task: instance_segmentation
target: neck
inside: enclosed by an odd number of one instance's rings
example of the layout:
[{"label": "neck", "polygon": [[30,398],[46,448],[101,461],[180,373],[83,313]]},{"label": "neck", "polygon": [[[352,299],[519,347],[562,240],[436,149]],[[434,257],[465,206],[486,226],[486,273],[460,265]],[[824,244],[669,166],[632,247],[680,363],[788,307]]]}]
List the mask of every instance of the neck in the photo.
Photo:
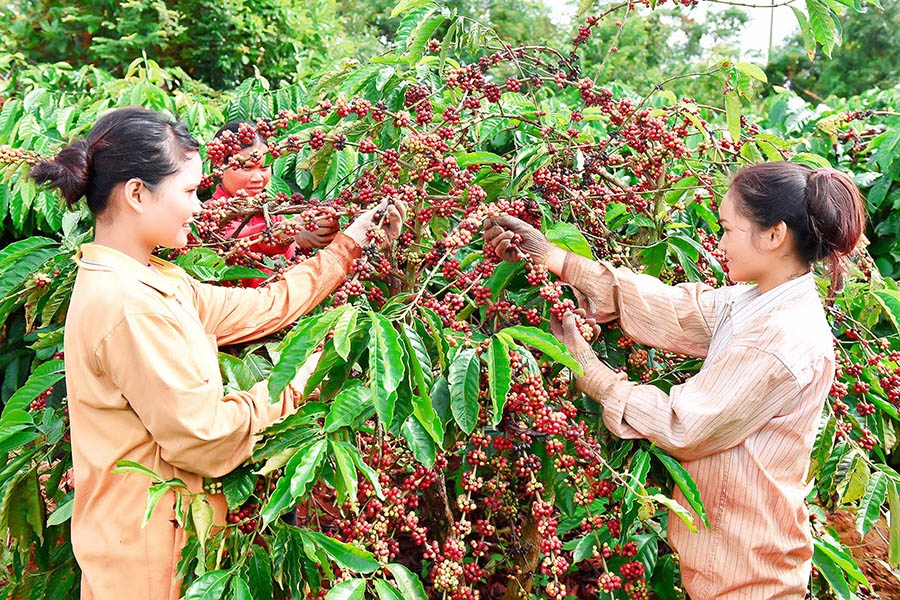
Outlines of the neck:
[{"label": "neck", "polygon": [[782,284],[807,274],[810,270],[810,266],[801,262],[791,261],[784,261],[783,263],[779,263],[776,267],[765,273],[757,282],[758,289],[761,294],[765,293],[777,287]]},{"label": "neck", "polygon": [[118,224],[114,228],[99,220],[95,224],[94,242],[114,249],[130,257],[144,265],[148,265],[153,248],[149,248],[135,235],[132,228]]}]

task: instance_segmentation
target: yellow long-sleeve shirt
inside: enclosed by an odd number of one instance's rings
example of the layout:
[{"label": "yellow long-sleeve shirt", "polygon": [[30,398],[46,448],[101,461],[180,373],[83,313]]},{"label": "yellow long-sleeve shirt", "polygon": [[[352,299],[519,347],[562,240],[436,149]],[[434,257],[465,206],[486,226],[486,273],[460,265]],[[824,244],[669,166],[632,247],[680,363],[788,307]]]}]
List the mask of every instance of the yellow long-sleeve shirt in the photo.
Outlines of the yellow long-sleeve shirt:
[{"label": "yellow long-sleeve shirt", "polygon": [[[139,475],[111,473],[117,461],[126,459],[145,465],[164,477],[180,477],[193,492],[202,492],[202,476],[222,476],[249,458],[257,433],[294,409],[294,391],[288,387],[279,402],[270,403],[265,381],[246,391],[224,395],[217,359],[217,345],[248,341],[283,328],[323,300],[343,279],[360,247],[341,233],[330,246],[286,272],[283,280],[261,289],[222,288],[199,283],[176,266],[153,257],[150,268],[111,248],[86,243],[76,257],[79,268],[66,321],[64,346],[75,483],[72,540],[75,556],[82,570],[82,599],[176,599],[180,595],[173,578],[185,539],[184,532],[174,524],[174,497],[162,498],[146,527],[141,527],[149,480]],[[214,496],[217,522],[224,518],[224,500]]]}]

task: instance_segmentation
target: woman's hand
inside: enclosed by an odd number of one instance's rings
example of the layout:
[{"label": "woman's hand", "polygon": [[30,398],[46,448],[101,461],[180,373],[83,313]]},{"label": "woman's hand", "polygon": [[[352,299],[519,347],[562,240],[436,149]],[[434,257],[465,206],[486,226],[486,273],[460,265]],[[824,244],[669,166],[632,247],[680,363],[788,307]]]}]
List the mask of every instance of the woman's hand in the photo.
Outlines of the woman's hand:
[{"label": "woman's hand", "polygon": [[600,329],[595,320],[589,317],[584,309],[580,308],[564,315],[560,321],[555,315],[551,315],[550,326],[551,332],[573,355],[583,367],[598,359],[590,343],[600,335]]},{"label": "woman's hand", "polygon": [[491,246],[499,257],[508,262],[519,262],[528,256],[534,264],[544,264],[553,246],[540,231],[527,223],[517,218],[509,216],[488,217],[483,224],[485,243]]},{"label": "woman's hand", "polygon": [[339,222],[334,210],[330,208],[324,208],[319,210],[319,215],[315,221],[317,228],[313,231],[305,229],[295,235],[294,240],[298,247],[306,250],[325,247],[333,241],[339,230]]},{"label": "woman's hand", "polygon": [[361,247],[372,241],[380,248],[386,248],[393,244],[399,236],[406,217],[407,208],[406,203],[400,200],[391,201],[385,200],[378,205],[359,215],[347,228],[344,233],[355,241]]}]

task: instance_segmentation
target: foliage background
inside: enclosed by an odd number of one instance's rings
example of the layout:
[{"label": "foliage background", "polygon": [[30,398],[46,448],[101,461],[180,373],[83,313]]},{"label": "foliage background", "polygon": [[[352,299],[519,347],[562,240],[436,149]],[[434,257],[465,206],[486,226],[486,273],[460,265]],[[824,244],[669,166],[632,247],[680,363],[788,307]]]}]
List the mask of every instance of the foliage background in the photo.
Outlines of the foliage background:
[{"label": "foliage background", "polygon": [[[83,3],[21,2],[2,14],[3,35],[0,143],[5,145],[0,188],[0,378],[0,452],[8,458],[0,476],[0,530],[6,531],[4,590],[13,597],[70,597],[77,589],[77,567],[71,557],[65,508],[72,498],[63,476],[69,464],[60,352],[66,302],[75,275],[68,257],[91,235],[86,212],[64,213],[56,196],[25,179],[27,151],[46,155],[80,135],[108,108],[137,103],[184,118],[193,132],[206,141],[225,119],[264,118],[356,94],[397,114],[410,87],[424,83],[433,89],[439,112],[460,99],[443,83],[457,63],[475,63],[500,36],[511,44],[542,42],[568,53],[573,31],[553,25],[542,4],[489,1],[432,6],[423,2],[344,1],[316,3],[273,2]],[[660,185],[659,211],[645,213],[613,207],[604,220],[613,249],[598,236],[558,238],[602,257],[616,256],[671,281],[716,277],[715,260],[699,248],[717,229],[710,212],[733,167],[750,161],[791,157],[818,166],[832,165],[853,173],[870,206],[869,253],[856,258],[852,281],[831,314],[842,357],[839,383],[826,408],[813,460],[817,577],[811,587],[814,597],[855,597],[874,584],[826,524],[826,511],[847,506],[863,532],[900,507],[894,457],[897,444],[897,333],[900,293],[892,279],[899,267],[900,138],[895,62],[864,54],[874,46],[858,40],[880,30],[882,15],[872,10],[832,17],[811,0],[804,46],[812,36],[833,59],[818,57],[794,91],[774,87],[783,73],[800,73],[797,55],[767,66],[769,84],[754,83],[758,70],[735,62],[736,29],[743,16],[730,10],[704,26],[691,21],[689,8],[645,7],[601,22],[581,48],[575,74],[611,88],[616,98],[645,103],[659,115],[683,114],[682,97],[696,98],[698,129],[706,129],[711,145],[701,150],[696,132],[688,160],[663,159],[667,174],[692,168],[703,182],[701,195],[676,178]],[[343,546],[311,529],[292,530],[273,523],[272,542],[298,554],[265,563],[247,535],[228,538],[245,561],[224,564],[202,546],[191,546],[190,597],[245,596],[239,580],[266,589],[324,585],[330,597],[356,597],[367,587],[383,598],[400,589],[407,598],[434,592],[428,560],[406,573],[403,566],[381,570],[377,543]],[[514,193],[542,205],[545,214],[591,229],[573,213],[548,209],[547,191],[533,188],[534,173],[548,164],[570,169],[578,157],[537,153],[542,132],[522,120],[526,110],[543,109],[552,130],[565,131],[572,111],[582,109],[578,91],[571,87],[526,98],[506,93],[500,103],[472,113],[469,146],[454,155],[482,167],[473,171],[492,203],[513,183],[489,168],[492,161],[524,165]],[[665,513],[647,499],[672,487],[670,465],[647,447],[602,440],[619,492],[605,509],[629,514],[620,542],[654,540],[640,556],[650,586],[660,597],[677,597],[675,566],[664,545]],[[342,129],[340,119],[330,115],[286,131],[304,136],[316,125],[333,137],[346,130],[350,150],[289,153],[275,162],[273,190],[324,198],[347,188],[366,169],[353,145],[374,131],[380,147],[408,151],[404,128]],[[326,438],[329,458],[355,439],[359,468],[343,469],[332,457],[312,469],[298,461],[284,465],[286,480],[318,473],[288,496],[261,498],[264,521],[316,487],[365,486],[365,461],[391,476],[365,452],[373,446],[363,426],[313,433],[315,420],[336,410],[333,405],[313,408],[267,443],[309,451],[307,434]],[[442,450],[453,462],[472,452],[471,428],[454,416],[442,419],[443,446],[382,422],[412,474],[420,462],[431,468]],[[286,345],[221,356],[228,385],[243,388],[271,372],[287,374],[297,363],[277,360],[279,350],[301,355],[310,348]],[[596,538],[558,527],[575,573],[591,573]],[[209,254],[196,253],[178,260],[196,276],[209,280],[228,279],[231,266]],[[448,350],[442,362],[439,342],[421,335],[438,380],[466,353]],[[419,230],[420,241],[431,249],[463,224],[454,216]],[[582,139],[592,145],[612,139],[606,117],[586,112]],[[202,497],[192,495],[184,519],[198,541],[204,538]],[[354,304],[360,325],[394,313],[368,298]],[[900,523],[891,519],[887,573],[894,573],[900,556]],[[301,322],[293,340],[324,335],[323,313]],[[524,305],[540,304],[520,274],[506,292]],[[455,461],[444,474],[451,496],[459,495],[467,469]],[[415,283],[434,292],[449,285],[435,269],[419,271]],[[620,334],[608,330],[605,349],[624,367],[633,353],[615,351]],[[492,69],[489,80],[502,84],[516,69],[505,61]],[[620,474],[630,468],[644,492],[628,495]],[[535,337],[554,360],[547,382],[558,376],[564,357]],[[475,240],[456,255],[471,266],[480,259]],[[398,325],[392,355],[410,355],[396,344],[416,337]],[[229,480],[230,492],[256,478],[246,469]],[[561,492],[555,508],[562,517],[578,514]],[[657,383],[669,385],[692,366],[677,365]],[[435,325],[442,338],[478,344],[446,327]],[[872,67],[855,79],[844,76],[854,63]],[[476,309],[458,318],[480,328],[482,318]],[[555,491],[558,472],[548,465],[541,474]],[[546,576],[535,575],[534,594],[548,593]],[[327,564],[350,576],[349,583],[337,585]],[[266,586],[249,567],[257,566],[277,581]],[[309,560],[326,564],[323,579],[309,570]],[[843,26],[844,45],[834,46],[837,18]],[[652,41],[676,36],[682,42],[667,48]],[[637,183],[632,164],[615,173]],[[428,39],[443,40],[440,51],[427,51]],[[497,387],[481,386],[484,401]],[[877,47],[890,56],[892,40]],[[614,574],[621,561],[602,565]],[[165,490],[178,482],[154,482]],[[705,261],[703,273],[690,265]],[[497,434],[489,425],[479,435]],[[629,373],[637,379],[646,365]]]}]

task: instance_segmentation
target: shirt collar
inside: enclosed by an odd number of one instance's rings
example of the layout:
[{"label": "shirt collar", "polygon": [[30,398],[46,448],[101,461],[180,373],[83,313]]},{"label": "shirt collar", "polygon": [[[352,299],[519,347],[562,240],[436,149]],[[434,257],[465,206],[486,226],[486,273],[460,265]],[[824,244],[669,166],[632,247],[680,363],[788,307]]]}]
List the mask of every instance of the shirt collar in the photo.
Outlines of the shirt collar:
[{"label": "shirt collar", "polygon": [[807,297],[819,298],[814,273],[810,271],[802,276],[789,280],[761,295],[757,285],[753,285],[735,297],[730,305],[730,309],[734,327],[747,323],[763,313],[770,313],[778,306],[801,300]]},{"label": "shirt collar", "polygon": [[149,257],[154,269],[142,264],[131,257],[113,248],[95,243],[86,243],[81,246],[74,259],[80,267],[89,270],[113,271],[135,279],[167,296],[174,296],[177,285],[185,273],[180,267],[154,256]]}]

